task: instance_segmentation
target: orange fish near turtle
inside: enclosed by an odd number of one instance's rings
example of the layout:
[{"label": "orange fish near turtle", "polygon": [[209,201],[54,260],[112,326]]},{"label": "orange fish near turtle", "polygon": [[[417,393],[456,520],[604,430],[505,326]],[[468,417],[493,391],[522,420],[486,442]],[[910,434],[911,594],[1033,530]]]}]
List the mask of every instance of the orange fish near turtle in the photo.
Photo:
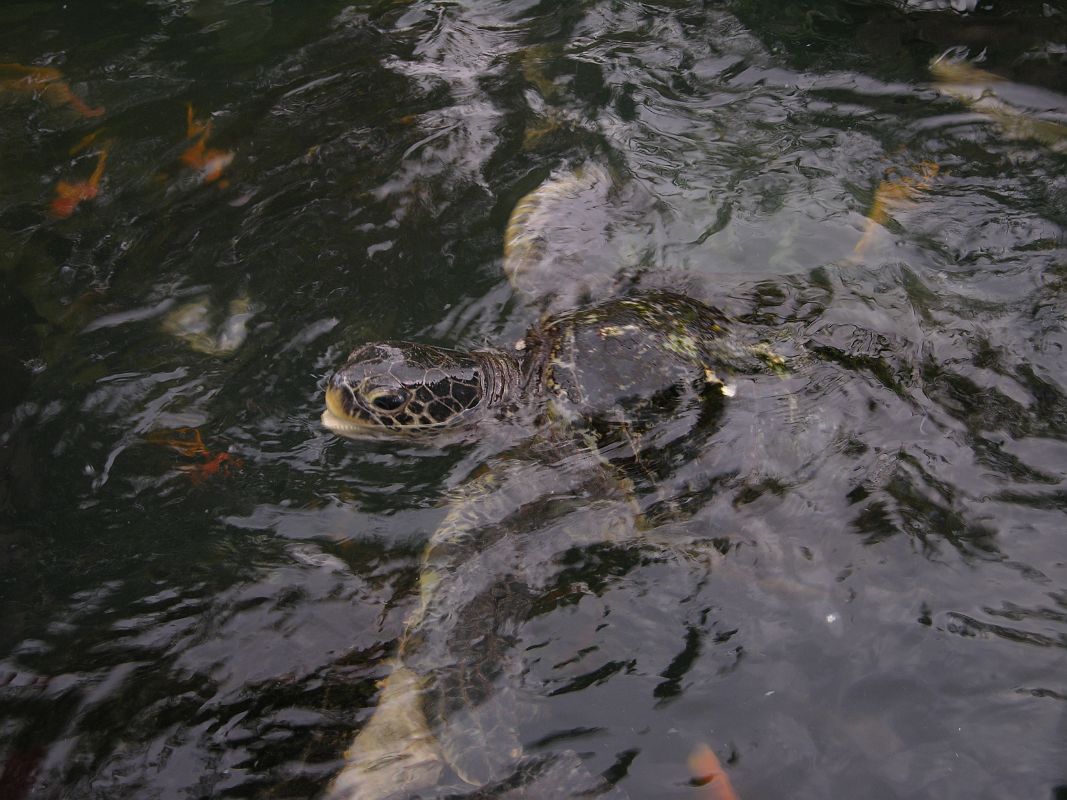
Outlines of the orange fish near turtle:
[{"label": "orange fish near turtle", "polygon": [[106,144],[99,152],[96,167],[87,181],[72,182],[60,181],[55,188],[56,196],[50,203],[50,210],[53,215],[60,218],[66,218],[72,215],[80,203],[87,200],[92,200],[98,196],[100,183],[103,175],[110,147]]},{"label": "orange fish near turtle", "polygon": [[0,91],[30,94],[43,99],[51,105],[56,107],[68,105],[85,118],[101,117],[105,112],[104,106],[91,107],[71,90],[58,69],[51,67],[28,66],[16,63],[0,63]]},{"label": "orange fish near turtle", "polygon": [[164,429],[151,432],[145,438],[149,443],[170,448],[187,458],[200,459],[199,463],[185,464],[178,467],[195,484],[200,484],[217,476],[230,477],[241,470],[244,465],[244,460],[226,451],[214,452],[207,448],[198,429],[187,427],[172,429]]},{"label": "orange fish near turtle", "polygon": [[188,476],[192,483],[199,484],[218,476],[231,477],[242,469],[244,464],[244,460],[224,451],[216,454],[207,461],[201,464],[183,465],[179,469]]},{"label": "orange fish near turtle", "polygon": [[[199,175],[202,183],[211,183],[219,180],[224,170],[232,161],[235,153],[231,152],[207,147],[207,141],[211,133],[212,124],[210,120],[205,122],[195,118],[193,106],[187,103],[187,139],[196,139],[195,143],[184,151],[181,156],[182,163],[196,171]],[[221,180],[218,186],[225,188],[226,182]]]},{"label": "orange fish near turtle", "polygon": [[714,752],[706,744],[699,744],[688,758],[688,763],[692,777],[693,783],[705,789],[702,800],[739,800],[739,796],[734,790],[728,776]]}]

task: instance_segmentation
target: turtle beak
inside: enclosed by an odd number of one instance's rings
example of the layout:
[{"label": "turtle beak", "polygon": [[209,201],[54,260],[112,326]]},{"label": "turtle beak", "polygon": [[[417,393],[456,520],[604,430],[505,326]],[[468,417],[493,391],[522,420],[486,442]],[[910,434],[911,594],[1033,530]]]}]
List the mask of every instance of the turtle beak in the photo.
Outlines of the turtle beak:
[{"label": "turtle beak", "polygon": [[326,389],[325,396],[325,400],[327,411],[341,420],[345,420],[350,418],[350,414],[345,410],[343,398],[344,390],[338,386],[332,385]]},{"label": "turtle beak", "polygon": [[338,435],[351,436],[364,433],[367,429],[366,425],[345,410],[345,390],[340,387],[332,385],[326,389],[325,396],[326,408],[323,413],[321,419],[323,425]]}]

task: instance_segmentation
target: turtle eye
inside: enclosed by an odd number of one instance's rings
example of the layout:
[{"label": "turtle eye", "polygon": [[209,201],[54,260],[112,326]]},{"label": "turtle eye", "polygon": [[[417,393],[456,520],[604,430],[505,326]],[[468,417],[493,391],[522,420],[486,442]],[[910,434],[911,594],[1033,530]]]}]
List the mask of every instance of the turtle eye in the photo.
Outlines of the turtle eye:
[{"label": "turtle eye", "polygon": [[369,398],[372,405],[381,410],[389,412],[395,411],[401,408],[408,401],[410,394],[406,389],[400,388],[378,391]]}]

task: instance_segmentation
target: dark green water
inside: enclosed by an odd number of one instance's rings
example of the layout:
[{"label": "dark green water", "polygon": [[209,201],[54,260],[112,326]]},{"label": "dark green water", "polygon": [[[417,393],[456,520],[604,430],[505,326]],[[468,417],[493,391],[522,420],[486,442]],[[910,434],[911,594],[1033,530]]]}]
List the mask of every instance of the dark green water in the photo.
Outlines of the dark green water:
[{"label": "dark green water", "polygon": [[[666,466],[642,503],[668,501],[686,512],[637,538],[574,543],[593,525],[580,489],[561,472],[551,495],[571,498],[551,514],[533,503],[512,539],[533,605],[512,631],[507,674],[498,681],[524,709],[518,734],[529,759],[575,753],[606,797],[709,798],[691,782],[685,759],[702,743],[719,754],[741,798],[1062,798],[1067,796],[1067,247],[1067,6],[995,0],[960,14],[946,2],[379,2],[156,2],[0,4],[0,63],[56,67],[62,76],[44,79],[0,65],[0,798],[313,797],[323,792],[373,709],[405,619],[416,606],[419,552],[443,517],[446,494],[501,451],[501,426],[441,443],[342,441],[319,426],[322,382],[353,345],[379,338],[409,338],[458,346],[509,345],[537,316],[502,277],[503,230],[517,200],[553,175],[586,163],[608,167],[618,184],[598,205],[559,221],[550,244],[565,270],[614,271],[713,302],[799,360],[789,376],[742,381],[713,433]],[[233,155],[220,180],[208,182],[189,165],[186,106],[213,125],[203,146]],[[938,81],[930,62],[950,50],[991,74],[970,100]],[[49,210],[59,182],[86,181],[107,149],[99,191],[64,217]],[[168,329],[165,320],[188,303],[205,311],[216,353]],[[251,316],[239,347],[219,346],[218,329],[233,303]],[[520,796],[451,779],[421,796]],[[165,444],[179,427],[199,429],[203,452]]]}]

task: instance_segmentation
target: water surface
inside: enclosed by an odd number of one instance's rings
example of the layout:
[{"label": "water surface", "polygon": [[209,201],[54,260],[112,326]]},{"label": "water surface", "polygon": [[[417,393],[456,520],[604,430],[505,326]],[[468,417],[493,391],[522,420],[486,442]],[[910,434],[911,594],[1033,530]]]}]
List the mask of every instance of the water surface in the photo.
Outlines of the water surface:
[{"label": "water surface", "polygon": [[[515,624],[500,690],[514,692],[523,713],[517,736],[531,759],[575,754],[604,797],[699,798],[685,760],[702,743],[718,754],[741,798],[1060,798],[1067,794],[1064,649],[1067,644],[1067,381],[1065,369],[1067,10],[1061,3],[833,2],[232,2],[10,3],[0,9],[0,62],[56,69],[55,75],[0,66],[0,405],[3,424],[0,547],[0,795],[13,798],[313,797],[323,792],[373,709],[406,618],[417,605],[419,551],[445,515],[447,497],[527,432],[502,423],[439,443],[342,441],[319,426],[322,381],[355,344],[398,337],[455,346],[510,346],[539,315],[502,274],[504,229],[515,202],[545,181],[587,164],[608,170],[614,186],[558,221],[547,242],[566,288],[574,275],[608,275],[600,294],[667,285],[717,305],[792,360],[789,374],[742,381],[714,430],[637,483],[639,504],[661,523],[630,536],[607,536],[588,509],[605,500],[562,469],[546,502],[520,513],[509,546],[532,605]],[[973,97],[930,67],[942,55],[988,72]],[[60,182],[83,183],[104,163],[94,196],[56,207]],[[476,796],[454,778],[424,796]]]}]

